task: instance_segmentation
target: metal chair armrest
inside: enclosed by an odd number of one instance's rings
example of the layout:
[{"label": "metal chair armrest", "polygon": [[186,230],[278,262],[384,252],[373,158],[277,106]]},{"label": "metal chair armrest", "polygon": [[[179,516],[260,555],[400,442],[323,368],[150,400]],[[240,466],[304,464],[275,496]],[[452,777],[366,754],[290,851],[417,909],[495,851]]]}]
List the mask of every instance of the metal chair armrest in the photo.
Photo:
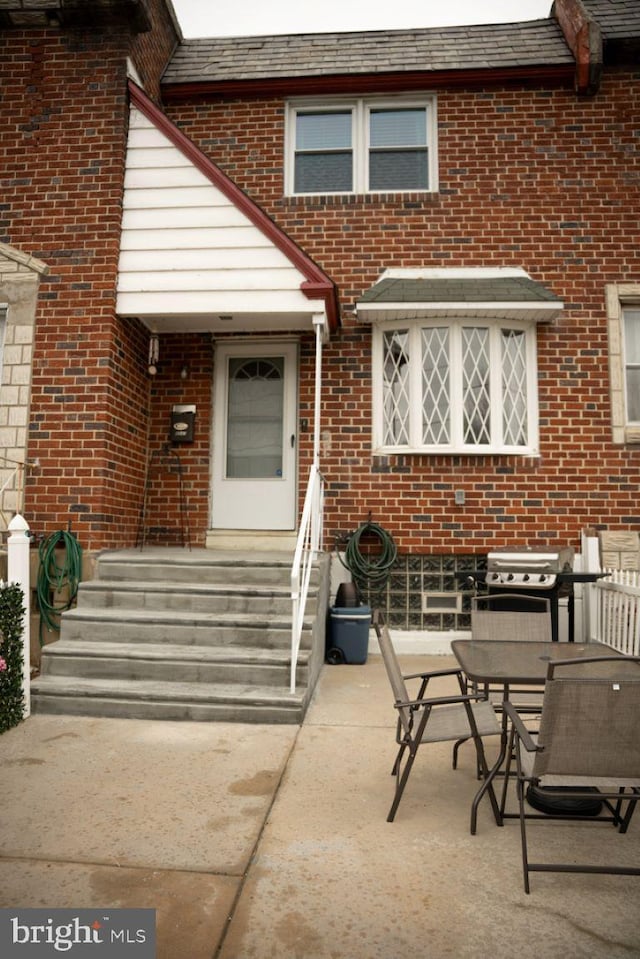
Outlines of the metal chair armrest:
[{"label": "metal chair armrest", "polygon": [[513,704],[506,700],[502,705],[503,710],[508,716],[522,744],[528,752],[534,752],[538,750],[538,746],[532,737],[530,732],[525,726],[521,718]]},{"label": "metal chair armrest", "polygon": [[605,662],[624,663],[633,662],[640,665],[640,657],[622,655],[598,656],[584,657],[577,659],[557,659],[549,662],[547,670],[547,679],[554,679],[554,672],[558,667],[569,666],[575,667],[584,664]]},{"label": "metal chair armrest", "polygon": [[403,674],[403,679],[428,678],[455,675],[462,676],[462,670],[458,667],[450,667],[432,671],[407,674]]},{"label": "metal chair armrest", "polygon": [[462,704],[466,702],[484,702],[485,698],[482,696],[471,694],[441,697],[437,697],[404,701],[398,701],[393,704],[396,708],[425,706]]}]

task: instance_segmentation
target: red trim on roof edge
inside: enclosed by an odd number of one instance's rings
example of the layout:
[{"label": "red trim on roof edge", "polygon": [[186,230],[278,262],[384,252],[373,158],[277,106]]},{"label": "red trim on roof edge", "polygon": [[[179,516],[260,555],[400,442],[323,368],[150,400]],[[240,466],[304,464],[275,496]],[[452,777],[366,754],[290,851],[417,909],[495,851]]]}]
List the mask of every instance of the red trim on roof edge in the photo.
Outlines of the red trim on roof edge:
[{"label": "red trim on roof edge", "polygon": [[131,101],[207,178],[303,273],[306,279],[300,285],[301,292],[309,299],[323,299],[330,329],[334,331],[339,325],[336,287],[332,281],[270,217],[196,146],[133,81],[129,80],[128,85]]},{"label": "red trim on roof edge", "polygon": [[241,80],[162,83],[163,98],[170,102],[208,97],[260,97],[278,95],[335,94],[359,94],[431,89],[435,88],[485,85],[516,82],[542,82],[572,84],[575,71],[573,64],[520,68],[482,69],[455,71],[409,71],[396,73],[295,76]]}]

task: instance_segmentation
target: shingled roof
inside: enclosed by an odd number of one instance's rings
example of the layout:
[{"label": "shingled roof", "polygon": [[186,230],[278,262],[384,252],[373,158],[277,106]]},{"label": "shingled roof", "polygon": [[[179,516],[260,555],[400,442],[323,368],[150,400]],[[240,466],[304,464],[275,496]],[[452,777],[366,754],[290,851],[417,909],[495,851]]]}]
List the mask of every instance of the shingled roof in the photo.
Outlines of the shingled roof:
[{"label": "shingled roof", "polygon": [[341,33],[322,33],[295,35],[193,39],[184,41],[177,50],[164,75],[163,85],[205,83],[211,84],[298,77],[400,74],[558,66],[571,67],[574,61],[558,23],[552,19],[506,24],[460,26],[443,28]]},{"label": "shingled roof", "polygon": [[595,19],[600,27],[605,45],[609,42],[624,41],[640,38],[640,0],[582,0],[584,6],[589,15]]},{"label": "shingled roof", "polygon": [[435,277],[426,276],[419,278],[391,277],[380,280],[362,296],[360,302],[365,303],[427,303],[436,302],[440,303],[515,302],[560,302],[558,297],[539,283],[528,277],[511,275],[474,278],[468,277],[449,278],[443,275]]},{"label": "shingled roof", "polygon": [[362,294],[356,305],[356,313],[361,322],[395,319],[404,320],[417,317],[483,317],[521,319],[547,322],[556,318],[564,308],[562,300],[520,268],[426,268],[422,269],[389,269],[382,274],[374,285]]}]

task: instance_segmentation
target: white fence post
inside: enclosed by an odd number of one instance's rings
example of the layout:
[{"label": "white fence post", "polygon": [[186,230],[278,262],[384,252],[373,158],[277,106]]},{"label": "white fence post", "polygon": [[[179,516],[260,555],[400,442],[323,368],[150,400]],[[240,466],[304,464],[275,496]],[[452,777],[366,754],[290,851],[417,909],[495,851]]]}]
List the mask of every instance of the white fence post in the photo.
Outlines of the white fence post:
[{"label": "white fence post", "polygon": [[25,611],[23,627],[22,686],[24,698],[24,718],[28,717],[30,713],[30,557],[29,551],[30,547],[29,527],[25,519],[18,514],[10,522],[8,528],[10,534],[8,538],[8,583],[16,583],[23,590]]}]

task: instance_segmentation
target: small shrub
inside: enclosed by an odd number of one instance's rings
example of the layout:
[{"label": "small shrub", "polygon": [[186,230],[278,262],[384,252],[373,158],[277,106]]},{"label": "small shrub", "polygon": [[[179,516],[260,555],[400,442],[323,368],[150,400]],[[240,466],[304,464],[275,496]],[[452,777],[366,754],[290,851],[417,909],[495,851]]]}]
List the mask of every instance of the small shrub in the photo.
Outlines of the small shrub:
[{"label": "small shrub", "polygon": [[0,590],[0,733],[16,725],[24,718],[24,700],[22,688],[22,657],[25,608],[23,604],[24,595],[20,587],[14,584],[2,586]]}]

